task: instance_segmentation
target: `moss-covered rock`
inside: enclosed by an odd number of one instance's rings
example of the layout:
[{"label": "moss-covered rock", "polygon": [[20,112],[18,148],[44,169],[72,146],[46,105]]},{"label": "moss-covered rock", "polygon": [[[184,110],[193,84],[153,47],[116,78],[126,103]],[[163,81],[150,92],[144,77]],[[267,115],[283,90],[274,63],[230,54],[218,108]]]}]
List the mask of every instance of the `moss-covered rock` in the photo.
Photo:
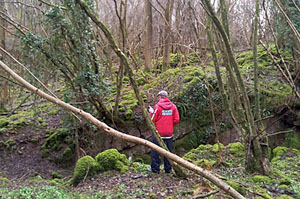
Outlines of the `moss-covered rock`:
[{"label": "moss-covered rock", "polygon": [[24,126],[30,123],[28,121],[27,122],[25,118],[21,118],[18,120],[13,122],[13,126],[16,128],[19,128]]},{"label": "moss-covered rock", "polygon": [[64,142],[65,138],[69,135],[69,131],[66,129],[60,128],[62,129],[57,129],[57,131],[51,135],[51,136],[47,138],[46,142],[42,145],[41,150],[42,148],[42,155],[43,157],[47,157],[49,153],[49,151],[53,150],[54,151],[60,151],[63,147]]},{"label": "moss-covered rock", "polygon": [[223,144],[221,143],[217,143],[213,145],[212,151],[216,153],[219,152],[220,149],[220,147],[222,152],[225,148]]},{"label": "moss-covered rock", "polygon": [[114,169],[118,170],[122,172],[126,172],[128,169],[129,161],[126,156],[125,154],[121,154],[115,149],[109,149],[99,153],[96,157],[96,161],[106,170],[114,170]]},{"label": "moss-covered rock", "polygon": [[42,145],[41,150],[42,157],[46,158],[48,156],[49,160],[53,161],[57,164],[63,168],[67,168],[71,166],[74,162],[74,157],[75,145],[73,141],[71,136],[71,132],[67,129],[63,128],[59,128],[61,129],[58,129],[48,137],[44,144]]},{"label": "moss-covered rock", "polygon": [[210,161],[205,159],[201,159],[193,162],[195,163],[195,164],[203,168],[207,168],[210,169],[217,163],[215,162],[217,161],[213,160]]},{"label": "moss-covered rock", "polygon": [[0,128],[6,127],[10,122],[10,120],[8,120],[8,119],[4,117],[0,117]]},{"label": "moss-covered rock", "polygon": [[241,185],[233,181],[229,180],[225,182],[232,187],[234,189],[244,196],[246,195],[246,189]]},{"label": "moss-covered rock", "polygon": [[280,197],[276,197],[276,199],[292,199],[294,198],[287,195],[283,194],[283,195],[278,196]]},{"label": "moss-covered rock", "polygon": [[251,178],[254,183],[262,184],[266,183],[264,184],[270,184],[271,182],[271,178],[267,176],[259,175],[254,175],[256,176],[252,176]]},{"label": "moss-covered rock", "polygon": [[288,148],[286,147],[279,146],[273,149],[273,157],[272,162],[274,162],[280,160],[281,156],[287,151],[288,151]]},{"label": "moss-covered rock", "polygon": [[239,142],[235,142],[237,143],[230,143],[227,147],[229,148],[230,152],[233,156],[239,157],[243,157],[245,154],[245,150],[244,145]]},{"label": "moss-covered rock", "polygon": [[72,166],[73,163],[75,159],[74,155],[75,145],[72,145],[72,146],[65,148],[65,149],[61,155],[55,160],[55,163],[59,164],[62,168],[67,168],[71,166]]},{"label": "moss-covered rock", "polygon": [[104,169],[95,159],[90,156],[84,156],[77,161],[74,171],[72,182],[74,185],[78,185],[86,176],[95,174],[96,173],[104,171]]}]

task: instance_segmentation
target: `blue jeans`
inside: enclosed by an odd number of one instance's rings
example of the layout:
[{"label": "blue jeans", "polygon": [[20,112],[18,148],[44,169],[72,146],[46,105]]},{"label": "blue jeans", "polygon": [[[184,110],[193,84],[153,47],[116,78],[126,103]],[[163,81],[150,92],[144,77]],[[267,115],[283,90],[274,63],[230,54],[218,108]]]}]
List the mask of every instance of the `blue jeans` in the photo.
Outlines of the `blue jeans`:
[{"label": "blue jeans", "polygon": [[[154,150],[152,150],[151,153],[151,168],[152,172],[157,173],[161,172],[160,171],[160,169],[161,159],[159,153],[158,153]],[[170,162],[166,159],[168,158],[164,157],[164,169],[166,173],[170,173],[172,168]],[[163,139],[165,143],[166,144],[169,151],[172,152],[172,148],[173,138],[168,138],[170,139]],[[159,145],[157,141],[153,135],[152,137],[152,142],[157,145]]]}]

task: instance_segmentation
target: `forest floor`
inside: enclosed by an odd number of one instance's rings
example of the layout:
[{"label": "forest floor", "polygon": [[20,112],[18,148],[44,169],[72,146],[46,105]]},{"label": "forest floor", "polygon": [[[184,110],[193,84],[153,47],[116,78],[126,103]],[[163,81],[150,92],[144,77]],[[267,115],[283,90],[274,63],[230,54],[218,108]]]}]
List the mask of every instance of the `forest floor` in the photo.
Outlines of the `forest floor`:
[{"label": "forest floor", "polygon": [[[39,192],[49,192],[49,187],[54,186],[58,187],[72,177],[74,168],[74,164],[71,168],[63,169],[47,158],[42,158],[41,148],[48,136],[45,136],[45,129],[59,128],[61,126],[60,122],[61,118],[60,114],[55,115],[49,115],[42,120],[48,124],[46,128],[36,128],[35,125],[21,125],[17,128],[11,129],[3,128],[0,137],[1,144],[0,151],[0,198],[57,198],[165,198],[169,196],[171,198],[191,198],[194,192],[195,186],[198,185],[198,190],[202,185],[203,192],[213,190],[210,186],[203,182],[203,177],[192,175],[186,179],[177,178],[174,174],[167,174],[162,171],[161,174],[156,174],[149,171],[150,165],[139,163],[132,163],[128,172],[121,174],[117,171],[108,171],[91,177],[87,177],[76,187],[65,186],[61,189],[66,190],[66,194],[62,197],[53,195],[48,197]],[[60,179],[53,175],[54,172],[58,174]],[[222,199],[222,193],[218,193]],[[56,190],[58,193],[63,190]]]}]

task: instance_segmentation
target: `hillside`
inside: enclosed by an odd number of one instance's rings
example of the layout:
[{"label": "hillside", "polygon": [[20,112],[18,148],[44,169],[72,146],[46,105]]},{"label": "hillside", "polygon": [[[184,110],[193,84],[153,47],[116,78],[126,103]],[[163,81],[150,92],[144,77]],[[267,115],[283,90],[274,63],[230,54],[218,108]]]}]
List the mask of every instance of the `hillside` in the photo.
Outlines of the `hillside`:
[{"label": "hillside", "polygon": [[[197,175],[190,174],[188,179],[179,179],[172,175],[166,174],[157,175],[147,172],[149,157],[144,155],[150,152],[148,148],[125,142],[103,134],[84,120],[80,125],[69,112],[32,96],[27,99],[30,103],[24,104],[25,97],[17,98],[14,106],[22,105],[13,114],[4,112],[0,119],[0,181],[1,185],[0,194],[3,198],[26,197],[31,196],[49,198],[55,193],[57,198],[194,198],[217,188]],[[227,144],[234,141],[235,133],[224,117],[224,111],[218,91],[218,87],[212,63],[200,64],[199,56],[189,55],[182,64],[177,54],[172,56],[172,68],[161,74],[139,71],[135,71],[137,81],[146,104],[153,106],[156,102],[155,96],[159,90],[164,89],[169,91],[170,97],[180,111],[181,121],[175,132],[175,153],[182,155],[188,160],[215,173],[233,187],[249,198],[299,198],[299,178],[298,169],[300,165],[298,120],[299,105],[298,101],[288,104],[293,94],[290,86],[283,81],[267,55],[260,49],[260,65],[261,82],[260,93],[265,120],[266,130],[270,135],[280,131],[290,131],[278,135],[270,136],[270,142],[272,149],[272,162],[273,175],[269,177],[245,174],[243,153],[241,148],[236,148]],[[99,153],[110,148],[116,148],[130,159],[128,171],[122,174],[118,171],[107,171],[86,177],[75,187],[65,185],[72,178],[76,159],[76,138],[77,134],[80,153],[80,157],[87,155],[94,157]],[[123,85],[119,107],[120,113],[120,120],[112,121],[109,125],[129,134],[148,139],[151,135],[145,124],[133,92],[130,87],[128,79],[126,76],[123,80]],[[223,161],[221,165],[216,164],[218,148],[214,143],[215,135],[212,124],[207,94],[207,85],[214,91],[212,96],[215,110],[224,145]],[[253,83],[251,78],[247,78],[247,74],[252,72],[250,61],[252,57],[251,52],[246,52],[239,55],[237,59],[244,74],[249,96],[253,103],[252,93]],[[106,107],[113,107],[116,85],[111,81],[112,91],[106,95]],[[222,192],[212,194],[209,198],[230,198]],[[85,104],[77,106],[86,110],[91,110],[94,115],[96,111]],[[63,98],[65,93],[64,87],[56,90],[57,94]],[[291,149],[276,146],[295,147]],[[226,80],[226,75],[223,70],[223,76]],[[205,84],[205,76],[209,83]],[[135,160],[143,163],[133,162]]]}]

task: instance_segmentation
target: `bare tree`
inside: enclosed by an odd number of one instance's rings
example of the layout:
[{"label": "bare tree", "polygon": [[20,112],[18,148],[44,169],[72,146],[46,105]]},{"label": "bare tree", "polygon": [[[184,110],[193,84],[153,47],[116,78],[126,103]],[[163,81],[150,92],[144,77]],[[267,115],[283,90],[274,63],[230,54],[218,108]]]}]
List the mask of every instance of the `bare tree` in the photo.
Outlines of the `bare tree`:
[{"label": "bare tree", "polygon": [[[5,109],[7,105],[8,97],[8,81],[5,79],[0,77],[0,83],[1,87],[0,92],[0,111]],[[1,17],[0,20],[0,44],[3,49],[6,49],[6,34],[7,24],[4,18]],[[6,7],[4,2],[1,2],[0,4],[1,10],[0,8],[1,13],[2,13],[6,14],[7,12]],[[5,54],[2,55],[2,57],[0,53],[0,60],[5,58]],[[3,74],[4,75],[6,73],[1,72],[1,74]],[[0,71],[2,71],[1,69]]]},{"label": "bare tree", "polygon": [[164,36],[164,45],[163,47],[164,51],[163,56],[163,60],[162,71],[164,71],[168,69],[169,68],[170,60],[170,53],[172,37],[172,23],[171,19],[174,5],[174,0],[167,0],[167,2],[166,6],[164,10],[165,23]]},{"label": "bare tree", "polygon": [[153,33],[152,35],[153,29],[153,25],[152,18],[153,20],[152,13],[152,6],[150,2],[150,0],[146,0],[144,1],[145,7],[146,18],[145,22],[146,26],[145,37],[145,45],[144,49],[145,63],[145,67],[148,71],[149,70],[151,69],[152,53],[152,47],[153,49],[152,41]]}]

